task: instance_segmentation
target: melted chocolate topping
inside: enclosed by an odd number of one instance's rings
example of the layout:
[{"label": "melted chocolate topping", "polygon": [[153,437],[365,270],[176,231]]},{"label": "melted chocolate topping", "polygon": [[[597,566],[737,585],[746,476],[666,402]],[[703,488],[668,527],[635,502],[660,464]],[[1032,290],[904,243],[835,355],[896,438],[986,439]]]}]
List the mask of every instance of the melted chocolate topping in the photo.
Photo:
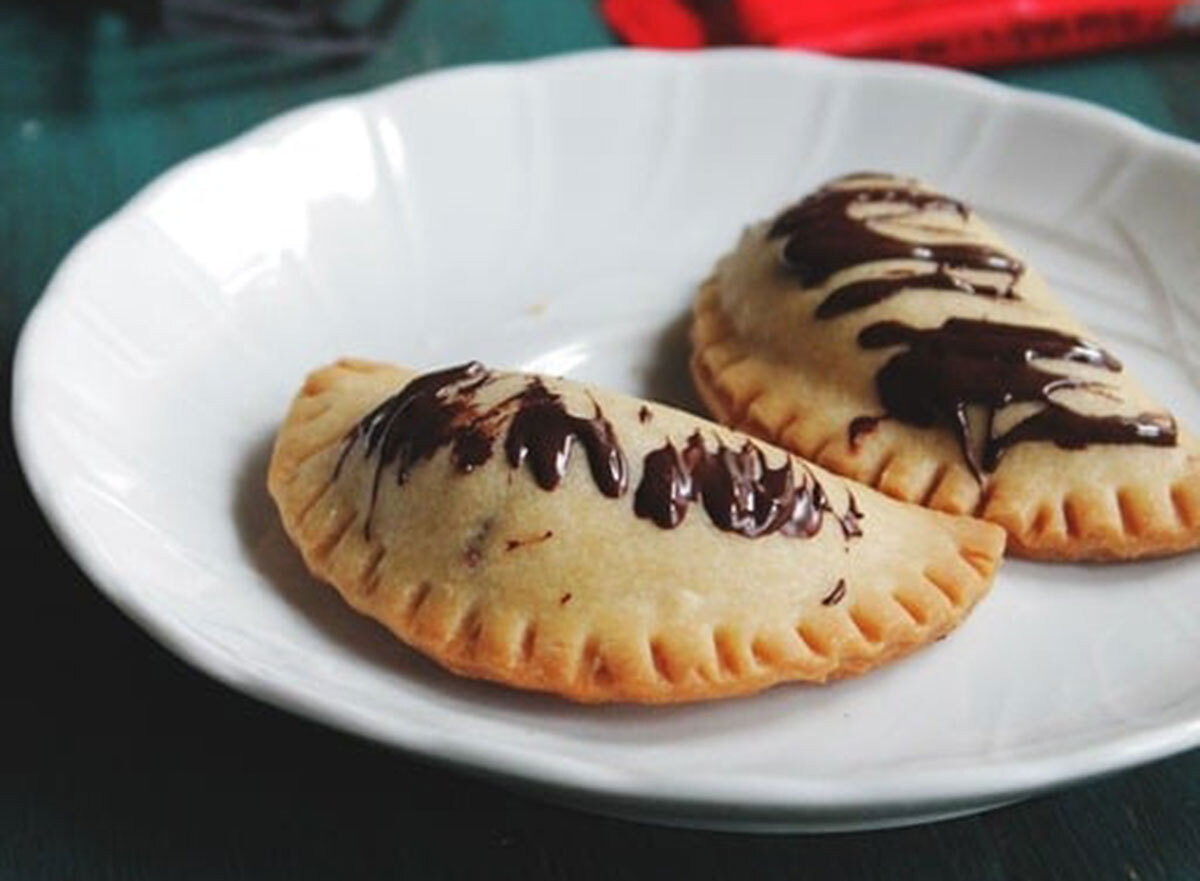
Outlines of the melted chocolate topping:
[{"label": "melted chocolate topping", "polygon": [[[1007,448],[1025,441],[1048,441],[1069,450],[1097,443],[1175,445],[1176,427],[1170,415],[1142,413],[1136,416],[1086,416],[1053,401],[1054,392],[1080,387],[1103,393],[1104,384],[1063,375],[1030,363],[1035,359],[1077,362],[1116,372],[1122,365],[1107,352],[1076,337],[1042,328],[960,319],[948,319],[941,327],[923,330],[892,321],[874,323],[859,333],[862,348],[908,347],[890,359],[875,377],[886,415],[862,415],[851,422],[848,430],[851,447],[887,417],[921,427],[947,422],[955,430],[965,458],[976,475],[994,470]],[[907,218],[928,210],[954,211],[966,221],[970,210],[961,202],[917,189],[915,183],[898,180],[884,184],[867,180],[868,175],[853,175],[837,180],[784,212],[773,222],[767,237],[784,239],[782,261],[807,287],[822,284],[838,272],[859,264],[892,259],[914,259],[936,263],[934,270],[896,274],[854,282],[833,288],[815,310],[818,319],[832,319],[879,303],[909,289],[939,290],[998,299],[1015,299],[1014,286],[1024,271],[1023,264],[1002,251],[968,242],[909,242],[879,231],[876,223]],[[998,436],[992,432],[996,410],[1020,402],[1039,402],[1045,407]],[[966,410],[971,404],[987,408],[985,437],[973,440]],[[951,270],[987,271],[1007,278],[1006,284],[983,284],[960,277]],[[895,205],[895,209],[852,218],[851,209]]]},{"label": "melted chocolate topping", "polygon": [[519,408],[511,423],[505,443],[505,450],[509,464],[515,468],[527,461],[538,485],[547,490],[555,489],[565,476],[573,443],[577,439],[584,447],[593,479],[602,493],[613,498],[621,497],[627,486],[626,462],[611,425],[602,415],[599,406],[595,406],[595,416],[589,419],[570,415],[565,409],[559,396],[550,392],[539,379],[534,379],[517,398]]},{"label": "melted chocolate topping", "polygon": [[825,606],[832,606],[837,604],[843,600],[847,591],[845,579],[839,579],[835,586],[829,594],[822,598],[821,604]]},{"label": "melted chocolate topping", "polygon": [[[774,469],[768,467],[762,449],[748,441],[737,451],[718,441],[715,451],[709,451],[699,432],[695,432],[681,451],[669,442],[645,456],[643,476],[634,496],[634,513],[666,529],[677,527],[685,518],[691,503],[700,502],[712,523],[721,530],[755,538],[778,532],[784,535],[810,537],[820,531],[825,513],[831,510],[824,488],[807,471],[800,483],[796,483],[790,461]],[[851,499],[851,511],[838,519],[846,536],[861,534],[856,522],[861,515]]]},{"label": "melted chocolate topping", "polygon": [[1012,280],[1006,289],[970,282],[966,279],[950,274],[942,264],[936,271],[928,273],[905,274],[853,282],[834,289],[818,306],[815,313],[818,318],[829,319],[879,303],[909,289],[942,290],[995,298],[1015,298],[1012,288]]},{"label": "melted chocolate topping", "polygon": [[989,472],[994,469],[1004,451],[1017,443],[1035,440],[1049,440],[1064,449],[1082,449],[1091,443],[1128,444],[1136,443],[1157,446],[1174,446],[1177,441],[1177,427],[1171,414],[1142,412],[1135,416],[1087,416],[1058,405],[1052,405],[1015,426],[1004,434],[991,440],[991,446],[985,450],[984,466]]},{"label": "melted chocolate topping", "polygon": [[[550,391],[539,378],[530,379],[522,390],[484,410],[476,401],[476,392],[492,379],[492,374],[476,362],[420,376],[373,410],[348,434],[331,478],[336,480],[348,456],[362,441],[365,458],[377,457],[365,530],[368,537],[383,469],[395,466],[397,485],[404,485],[414,467],[448,446],[455,469],[464,475],[489,460],[506,419],[503,447],[507,464],[516,470],[527,464],[536,483],[545,490],[555,490],[565,477],[575,442],[583,446],[594,484],[606,497],[619,498],[627,489],[627,463],[612,426],[596,404],[592,418],[568,414],[560,396]],[[790,460],[777,468],[768,468],[763,451],[749,440],[737,451],[718,441],[715,451],[710,452],[697,431],[680,452],[670,442],[645,456],[643,476],[634,496],[634,513],[666,529],[680,525],[692,503],[701,502],[711,522],[722,530],[754,538],[777,532],[790,536],[813,536],[820,530],[826,513],[835,518],[847,540],[863,534],[858,523],[863,518],[852,495],[846,513],[836,515],[822,486],[807,469],[797,485]],[[491,524],[488,520],[468,545],[464,559],[471,568],[482,560],[483,543]],[[543,536],[507,541],[506,550],[552,537],[548,530]]]},{"label": "melted chocolate topping", "polygon": [[463,472],[469,471],[486,461],[491,456],[491,443],[480,427],[470,424],[474,411],[468,400],[460,394],[447,400],[446,393],[465,381],[486,378],[487,370],[476,361],[418,377],[373,410],[348,434],[333,473],[333,479],[337,479],[348,456],[361,440],[365,441],[365,457],[377,456],[378,460],[372,483],[371,496],[364,531],[369,539],[373,512],[383,470],[395,464],[397,485],[404,485],[414,465],[429,458],[441,447],[449,445],[456,465]]},{"label": "melted chocolate topping", "polygon": [[[865,516],[858,508],[856,499],[852,492],[848,492],[848,507],[846,512],[839,516],[835,515],[838,522],[847,541],[853,538],[861,537],[863,533],[859,523]],[[826,498],[825,505],[825,511],[832,511]]]},{"label": "melted chocolate topping", "polygon": [[[1049,441],[1064,449],[1079,449],[1091,443],[1136,443],[1169,446],[1176,442],[1176,428],[1169,414],[1144,414],[1134,417],[1084,415],[1053,401],[1053,393],[1070,388],[1104,389],[1104,384],[1063,375],[1031,364],[1033,358],[1076,362],[1115,372],[1122,367],[1113,356],[1087,341],[1050,329],[955,318],[935,328],[920,329],[895,321],[876,322],[862,330],[858,339],[862,348],[908,347],[888,361],[876,375],[876,387],[888,416],[921,428],[948,422],[955,430],[964,455],[975,474],[994,470],[1005,451],[1017,442]],[[999,408],[1019,402],[1041,402],[1045,407],[999,436],[992,433],[994,414]],[[971,437],[966,408],[971,404],[988,407],[987,428],[981,444]]]},{"label": "melted chocolate topping", "polygon": [[884,417],[865,415],[854,418],[850,423],[848,429],[848,438],[851,449],[856,451],[860,440],[862,436],[870,433],[876,429]]},{"label": "melted chocolate topping", "polygon": [[477,361],[455,367],[419,376],[368,414],[347,436],[332,476],[336,480],[350,452],[363,440],[365,458],[377,457],[365,532],[370,537],[371,520],[383,470],[394,465],[398,486],[407,482],[411,469],[444,447],[449,447],[453,464],[460,473],[468,473],[491,459],[500,425],[512,413],[504,446],[509,464],[516,469],[527,460],[537,484],[548,491],[557,487],[565,475],[575,439],[584,446],[592,475],[600,491],[613,498],[624,494],[627,483],[625,459],[612,429],[597,405],[592,419],[568,415],[559,396],[550,392],[539,379],[533,379],[521,392],[484,411],[478,407],[474,394],[492,378],[492,374]]},{"label": "melted chocolate topping", "polygon": [[[890,297],[906,287],[920,286],[997,296],[1013,297],[1012,286],[1023,271],[1023,264],[1000,250],[966,242],[910,242],[876,230],[876,223],[913,216],[929,209],[956,211],[965,221],[970,210],[962,203],[938,194],[924,192],[900,181],[891,187],[874,184],[846,186],[857,178],[851,176],[821,189],[779,215],[768,230],[768,239],[783,238],[782,263],[807,286],[820,285],[836,273],[862,263],[894,259],[922,260],[939,264],[937,273],[869,283],[831,303],[822,303],[827,318]],[[1005,273],[1011,279],[1003,294],[982,286],[961,285],[946,272],[950,268]],[[858,218],[850,216],[850,207],[880,204],[896,205],[898,210]]]}]

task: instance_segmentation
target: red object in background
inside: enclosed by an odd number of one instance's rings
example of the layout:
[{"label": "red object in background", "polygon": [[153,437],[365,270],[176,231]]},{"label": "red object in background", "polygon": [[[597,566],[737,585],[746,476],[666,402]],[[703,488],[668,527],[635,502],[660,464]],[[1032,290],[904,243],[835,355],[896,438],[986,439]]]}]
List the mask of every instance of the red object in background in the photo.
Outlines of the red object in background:
[{"label": "red object in background", "polygon": [[656,0],[602,0],[603,13],[617,32],[630,43],[663,48],[695,48],[712,44],[753,43],[818,50],[843,55],[885,57],[964,67],[980,67],[1094,51],[1116,46],[1151,42],[1200,29],[1200,0],[895,0]]}]

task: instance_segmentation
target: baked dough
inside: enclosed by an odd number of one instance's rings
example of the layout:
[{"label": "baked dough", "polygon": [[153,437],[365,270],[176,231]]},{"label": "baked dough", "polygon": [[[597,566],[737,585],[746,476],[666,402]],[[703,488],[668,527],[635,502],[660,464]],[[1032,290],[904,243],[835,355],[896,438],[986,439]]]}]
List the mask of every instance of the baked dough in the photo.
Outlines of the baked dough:
[{"label": "baked dough", "polygon": [[1005,527],[1014,554],[1060,560],[1129,558],[1182,551],[1200,544],[1200,464],[1196,442],[1056,300],[1037,271],[1025,265],[973,211],[915,181],[870,173],[837,179],[774,219],[750,228],[701,289],[694,308],[692,373],[699,393],[716,418],[903,500],[958,514],[975,514]]},{"label": "baked dough", "polygon": [[931,512],[856,486],[767,445],[680,411],[560,379],[490,371],[476,364],[425,375],[378,363],[345,359],[309,375],[279,431],[267,479],[288,534],[315,575],[333,585],[351,606],[386,625],[400,639],[459,674],[588,701],[676,702],[745,694],[788,679],[817,682],[864,671],[947,634],[987,591],[1003,551],[1004,531],[982,521]]}]

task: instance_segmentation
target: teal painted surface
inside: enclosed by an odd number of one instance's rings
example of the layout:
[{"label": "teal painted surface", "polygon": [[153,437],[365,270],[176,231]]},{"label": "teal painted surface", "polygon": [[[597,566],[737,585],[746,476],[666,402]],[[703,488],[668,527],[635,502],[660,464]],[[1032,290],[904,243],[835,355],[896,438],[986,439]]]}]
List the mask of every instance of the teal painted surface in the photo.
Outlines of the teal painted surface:
[{"label": "teal painted surface", "polygon": [[[1196,139],[1200,138],[1200,119],[1195,115],[1200,109],[1200,58],[1195,47],[1150,50],[1136,53],[1126,52],[1073,60],[1068,63],[1048,63],[1007,70],[994,75],[997,79],[1017,86],[1046,91],[1090,101],[1124,113],[1156,128]],[[1190,76],[1175,77],[1176,72]]]},{"label": "teal painted surface", "polygon": [[[862,835],[754,838],[643,827],[568,811],[433,768],[283,714],[231,693],[175,661],[106,603],[59,550],[20,481],[5,432],[0,470],[6,529],[22,572],[7,577],[0,655],[0,879],[321,879],[349,877],[582,879],[605,878],[787,879],[800,878],[1025,881],[1029,879],[1172,881],[1200,878],[1200,752],[982,816],[924,828]],[[591,0],[413,0],[386,50],[357,66],[251,52],[209,41],[166,41],[90,4],[62,1],[57,20],[34,1],[0,5],[0,291],[5,349],[57,263],[77,238],[168,166],[294,106],[448,65],[525,58],[612,43]],[[1167,131],[1200,139],[1200,49],[1188,45],[1013,69],[995,75],[1003,81],[1097,101]]]}]

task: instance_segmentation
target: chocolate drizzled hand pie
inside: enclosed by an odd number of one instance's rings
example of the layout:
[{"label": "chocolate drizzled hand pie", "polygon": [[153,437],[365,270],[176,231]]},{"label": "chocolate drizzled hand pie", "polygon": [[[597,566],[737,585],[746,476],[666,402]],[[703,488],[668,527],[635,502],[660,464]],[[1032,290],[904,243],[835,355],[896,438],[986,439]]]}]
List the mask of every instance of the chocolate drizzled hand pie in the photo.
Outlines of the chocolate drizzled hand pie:
[{"label": "chocolate drizzled hand pie", "polygon": [[875,173],[836,179],[769,221],[750,228],[702,287],[694,310],[692,372],[699,392],[716,417],[896,497],[952,513],[977,515],[1006,527],[1014,553],[1049,559],[1113,559],[1178,552],[1200,545],[1200,450],[1169,413],[1141,389],[1120,362],[1056,301],[1043,280],[965,205],[913,181]]},{"label": "chocolate drizzled hand pie", "polygon": [[331,583],[353,607],[381,622],[404,641],[455,672],[586,701],[682,702],[748,693],[785,680],[821,681],[866,670],[947,634],[987,590],[1003,549],[1004,531],[981,521],[923,510],[849,483],[776,448],[678,411],[562,380],[489,370],[475,363],[421,375],[372,362],[344,361],[311,374],[296,398],[277,438],[267,480],[287,531],[315,575]]}]

